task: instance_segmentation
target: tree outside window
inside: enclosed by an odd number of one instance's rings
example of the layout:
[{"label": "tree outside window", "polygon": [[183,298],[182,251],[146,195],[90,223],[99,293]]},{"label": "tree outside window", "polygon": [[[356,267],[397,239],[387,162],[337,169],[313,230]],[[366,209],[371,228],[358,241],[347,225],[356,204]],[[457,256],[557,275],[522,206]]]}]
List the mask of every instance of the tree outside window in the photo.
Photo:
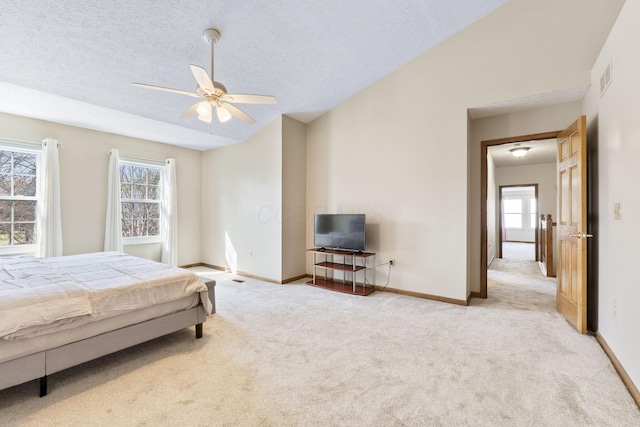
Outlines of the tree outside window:
[{"label": "tree outside window", "polygon": [[131,238],[160,236],[160,219],[162,198],[161,193],[161,168],[140,165],[121,161],[120,170],[122,228],[123,238]]},{"label": "tree outside window", "polygon": [[37,153],[5,149],[0,148],[0,247],[24,245],[32,245],[36,243],[36,225],[38,157]]}]

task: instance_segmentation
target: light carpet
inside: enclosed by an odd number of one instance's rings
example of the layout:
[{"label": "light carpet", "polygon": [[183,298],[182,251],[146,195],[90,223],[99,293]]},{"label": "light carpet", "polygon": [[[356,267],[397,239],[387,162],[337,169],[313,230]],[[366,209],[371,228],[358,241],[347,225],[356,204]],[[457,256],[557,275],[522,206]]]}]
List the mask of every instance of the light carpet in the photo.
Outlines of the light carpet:
[{"label": "light carpet", "polygon": [[510,260],[520,260],[535,261],[535,251],[536,247],[534,243],[516,242],[502,242],[502,258]]},{"label": "light carpet", "polygon": [[545,278],[530,276],[526,265],[512,266],[508,261],[495,260],[489,273],[490,283],[488,300],[473,299],[469,308],[384,292],[361,298],[299,284],[277,285],[246,278],[244,283],[235,283],[231,274],[215,274],[218,312],[204,324],[204,338],[196,341],[192,330],[185,330],[51,376],[49,396],[38,398],[36,381],[0,392],[0,425],[76,425],[337,426],[640,426],[640,412],[594,337],[579,334],[553,309],[554,283]]}]

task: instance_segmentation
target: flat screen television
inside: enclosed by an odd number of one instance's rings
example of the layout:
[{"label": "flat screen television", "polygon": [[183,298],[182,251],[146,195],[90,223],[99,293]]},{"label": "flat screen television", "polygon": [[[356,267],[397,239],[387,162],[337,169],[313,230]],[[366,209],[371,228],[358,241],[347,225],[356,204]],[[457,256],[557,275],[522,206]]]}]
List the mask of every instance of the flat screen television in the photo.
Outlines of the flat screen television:
[{"label": "flat screen television", "polygon": [[365,214],[316,214],[314,218],[314,245],[319,248],[336,249],[351,251],[365,251]]}]

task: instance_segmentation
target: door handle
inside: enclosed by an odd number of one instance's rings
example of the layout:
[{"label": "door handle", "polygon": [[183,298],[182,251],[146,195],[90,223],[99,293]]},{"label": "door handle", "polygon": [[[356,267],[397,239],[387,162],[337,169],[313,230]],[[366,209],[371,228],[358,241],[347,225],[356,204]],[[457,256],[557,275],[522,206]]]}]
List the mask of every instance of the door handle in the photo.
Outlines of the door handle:
[{"label": "door handle", "polygon": [[572,233],[568,235],[569,237],[584,238],[592,238],[593,236],[592,234],[584,233]]}]

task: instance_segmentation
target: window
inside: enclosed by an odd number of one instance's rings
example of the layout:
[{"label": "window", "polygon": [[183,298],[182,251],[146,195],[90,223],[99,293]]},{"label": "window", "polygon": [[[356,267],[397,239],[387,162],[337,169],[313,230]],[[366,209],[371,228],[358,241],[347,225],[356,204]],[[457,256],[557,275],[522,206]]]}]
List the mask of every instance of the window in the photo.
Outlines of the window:
[{"label": "window", "polygon": [[529,198],[530,204],[529,208],[530,216],[530,228],[532,229],[536,229],[538,224],[537,217],[537,203],[536,205],[537,200],[535,198],[531,198],[530,200]]},{"label": "window", "polygon": [[161,242],[161,229],[160,225],[162,205],[162,194],[161,181],[163,170],[161,166],[152,166],[145,164],[120,160],[120,177],[122,228],[123,237],[126,244],[147,243]]},{"label": "window", "polygon": [[37,207],[39,202],[37,188],[40,154],[40,149],[21,149],[0,143],[0,254],[10,254],[35,253],[36,247],[36,217]]},{"label": "window", "polygon": [[516,191],[512,190],[505,195],[506,191],[503,188],[503,217],[504,227],[508,229],[524,231],[529,231],[537,229],[538,216],[537,211],[537,200],[534,194],[522,194],[522,191]]},{"label": "window", "polygon": [[512,228],[521,229],[523,221],[522,220],[522,212],[523,206],[522,199],[513,198],[515,199],[503,199],[504,207],[504,219],[506,228]]},{"label": "window", "polygon": [[504,226],[507,228],[522,228],[522,199],[504,199]]}]

